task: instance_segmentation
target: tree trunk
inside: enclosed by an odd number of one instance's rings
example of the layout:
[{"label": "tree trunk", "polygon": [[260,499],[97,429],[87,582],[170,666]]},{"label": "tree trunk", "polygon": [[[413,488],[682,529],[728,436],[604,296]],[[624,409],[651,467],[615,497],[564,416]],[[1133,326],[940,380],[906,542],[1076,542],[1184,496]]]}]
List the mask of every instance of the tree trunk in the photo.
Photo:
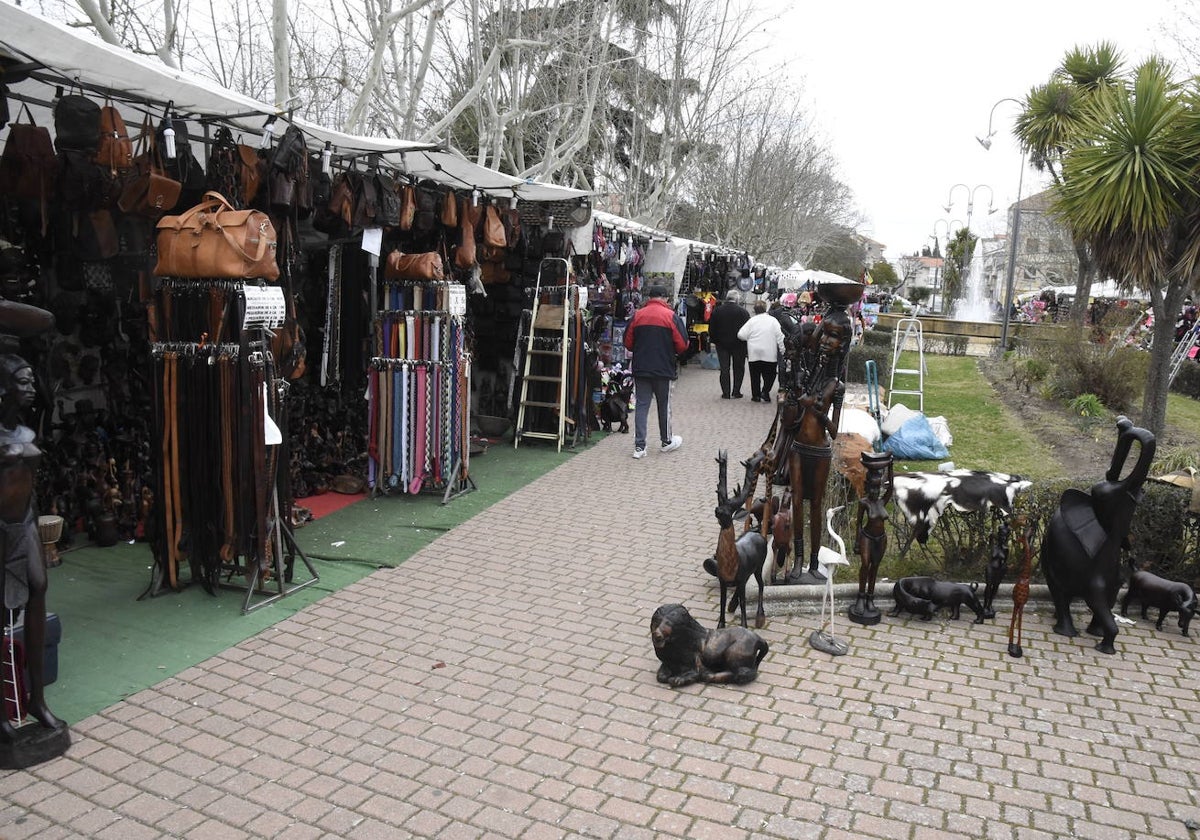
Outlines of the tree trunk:
[{"label": "tree trunk", "polygon": [[1090,292],[1096,272],[1087,244],[1079,240],[1075,244],[1075,250],[1078,260],[1078,269],[1074,300],[1070,314],[1071,323],[1078,326],[1083,326],[1090,300]]},{"label": "tree trunk", "polygon": [[1151,291],[1152,309],[1154,318],[1150,363],[1143,399],[1142,412],[1142,425],[1159,437],[1165,428],[1171,356],[1174,348],[1174,321],[1186,295],[1187,285],[1178,279],[1172,279],[1159,291]]},{"label": "tree trunk", "polygon": [[285,110],[291,98],[290,61],[290,42],[288,36],[288,0],[273,0],[272,26],[275,108]]}]

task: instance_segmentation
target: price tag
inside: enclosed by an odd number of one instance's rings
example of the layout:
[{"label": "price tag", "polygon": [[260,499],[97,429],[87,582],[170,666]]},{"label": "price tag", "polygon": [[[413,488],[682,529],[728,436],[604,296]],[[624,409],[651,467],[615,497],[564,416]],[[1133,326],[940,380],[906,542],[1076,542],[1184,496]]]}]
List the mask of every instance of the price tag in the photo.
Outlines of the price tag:
[{"label": "price tag", "polygon": [[368,253],[377,256],[381,254],[382,238],[382,228],[364,228],[362,239],[362,249]]},{"label": "price tag", "polygon": [[465,285],[460,284],[452,284],[448,286],[449,292],[447,306],[450,316],[464,316],[466,313],[466,302],[467,302]]},{"label": "price tag", "polygon": [[282,324],[286,315],[286,308],[282,288],[278,286],[262,286],[244,285],[243,290],[245,302],[245,311],[242,329],[259,328],[273,329]]}]

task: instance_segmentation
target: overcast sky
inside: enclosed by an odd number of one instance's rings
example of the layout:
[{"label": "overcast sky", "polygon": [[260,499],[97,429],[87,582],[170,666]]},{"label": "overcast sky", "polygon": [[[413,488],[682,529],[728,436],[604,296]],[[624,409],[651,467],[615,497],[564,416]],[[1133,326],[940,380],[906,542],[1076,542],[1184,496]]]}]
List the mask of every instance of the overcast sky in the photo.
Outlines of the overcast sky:
[{"label": "overcast sky", "polygon": [[[774,56],[788,62],[788,73],[804,80],[805,96],[840,165],[841,177],[853,190],[864,220],[860,232],[886,245],[886,256],[893,260],[928,243],[935,227],[944,236],[947,222],[966,221],[968,186],[976,197],[971,229],[987,233],[1004,231],[1004,209],[1016,199],[1022,159],[1010,132],[1018,107],[1007,101],[996,106],[991,126],[996,132],[990,152],[974,139],[986,134],[992,106],[1005,97],[1022,98],[1032,86],[1045,81],[1069,48],[1111,39],[1130,62],[1157,51],[1174,58],[1176,45],[1160,33],[1177,0],[1010,0],[993,4],[946,0],[827,0],[821,3],[763,0],[781,8],[779,21],[767,28],[775,40]],[[1021,195],[1025,196],[1039,188],[1035,172],[1027,170]],[[998,212],[988,217],[989,193]],[[942,209],[953,191],[951,213]]]}]

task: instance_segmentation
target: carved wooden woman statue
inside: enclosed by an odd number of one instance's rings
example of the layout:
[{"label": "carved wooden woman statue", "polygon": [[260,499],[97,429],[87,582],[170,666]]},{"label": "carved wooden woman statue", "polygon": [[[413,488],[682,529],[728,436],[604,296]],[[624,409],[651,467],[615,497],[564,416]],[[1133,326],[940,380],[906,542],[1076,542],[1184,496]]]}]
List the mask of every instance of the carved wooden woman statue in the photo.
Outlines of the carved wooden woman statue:
[{"label": "carved wooden woman statue", "polygon": [[[844,309],[834,308],[813,332],[801,329],[789,344],[783,384],[785,396],[780,408],[780,428],[773,460],[778,465],[776,484],[786,474],[793,500],[794,565],[785,582],[789,584],[821,583],[825,580],[818,570],[825,491],[832,460],[832,441],[836,437],[845,389],[842,377],[851,334],[851,323]],[[808,502],[811,550],[807,570],[804,564],[804,505]]]},{"label": "carved wooden woman statue", "polygon": [[[18,355],[0,354],[0,537],[3,549],[4,574],[0,579],[0,593],[6,610],[24,609],[24,641],[28,679],[28,705],[23,709],[38,726],[15,728],[5,715],[0,713],[0,766],[22,767],[62,753],[69,741],[64,724],[56,718],[46,705],[44,665],[47,575],[42,544],[37,530],[34,491],[36,473],[41,456],[33,430],[22,423],[22,416],[37,396],[32,366]],[[51,315],[44,310],[0,301],[0,332],[29,336],[54,323]],[[33,730],[47,731],[54,737],[40,737]]]},{"label": "carved wooden woman statue", "polygon": [[850,607],[848,616],[851,621],[864,625],[878,624],[882,616],[873,599],[878,568],[886,550],[887,505],[893,496],[893,457],[891,453],[863,452],[860,457],[866,471],[864,498],[859,501],[857,526],[857,543],[860,559],[859,590],[855,603]]}]

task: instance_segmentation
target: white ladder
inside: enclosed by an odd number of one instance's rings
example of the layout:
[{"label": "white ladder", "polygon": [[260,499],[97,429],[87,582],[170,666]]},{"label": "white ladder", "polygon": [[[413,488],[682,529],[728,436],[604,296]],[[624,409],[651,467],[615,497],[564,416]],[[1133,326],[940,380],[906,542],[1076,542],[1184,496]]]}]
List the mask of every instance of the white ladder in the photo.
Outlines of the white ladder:
[{"label": "white ladder", "polygon": [[[921,321],[916,318],[903,318],[898,321],[895,328],[888,396],[888,409],[892,408],[896,395],[912,395],[918,397],[918,411],[924,412],[923,401],[924,381],[927,371],[924,356],[924,345]],[[902,354],[908,351],[916,352],[918,361],[917,368],[899,368],[899,362]],[[897,377],[901,379],[900,388],[897,387]]]},{"label": "white ladder", "polygon": [[1172,384],[1189,353],[1192,349],[1200,344],[1200,321],[1197,321],[1178,343],[1172,353],[1170,364],[1168,380],[1168,388]]},{"label": "white ladder", "polygon": [[[533,297],[532,312],[522,368],[519,407],[514,434],[514,448],[518,448],[523,438],[554,441],[559,452],[563,446],[568,422],[568,364],[571,341],[570,328],[575,302],[573,278],[568,260],[561,258],[545,258],[540,263]],[[550,285],[561,285],[563,304],[541,303],[544,270],[557,280]]]}]

